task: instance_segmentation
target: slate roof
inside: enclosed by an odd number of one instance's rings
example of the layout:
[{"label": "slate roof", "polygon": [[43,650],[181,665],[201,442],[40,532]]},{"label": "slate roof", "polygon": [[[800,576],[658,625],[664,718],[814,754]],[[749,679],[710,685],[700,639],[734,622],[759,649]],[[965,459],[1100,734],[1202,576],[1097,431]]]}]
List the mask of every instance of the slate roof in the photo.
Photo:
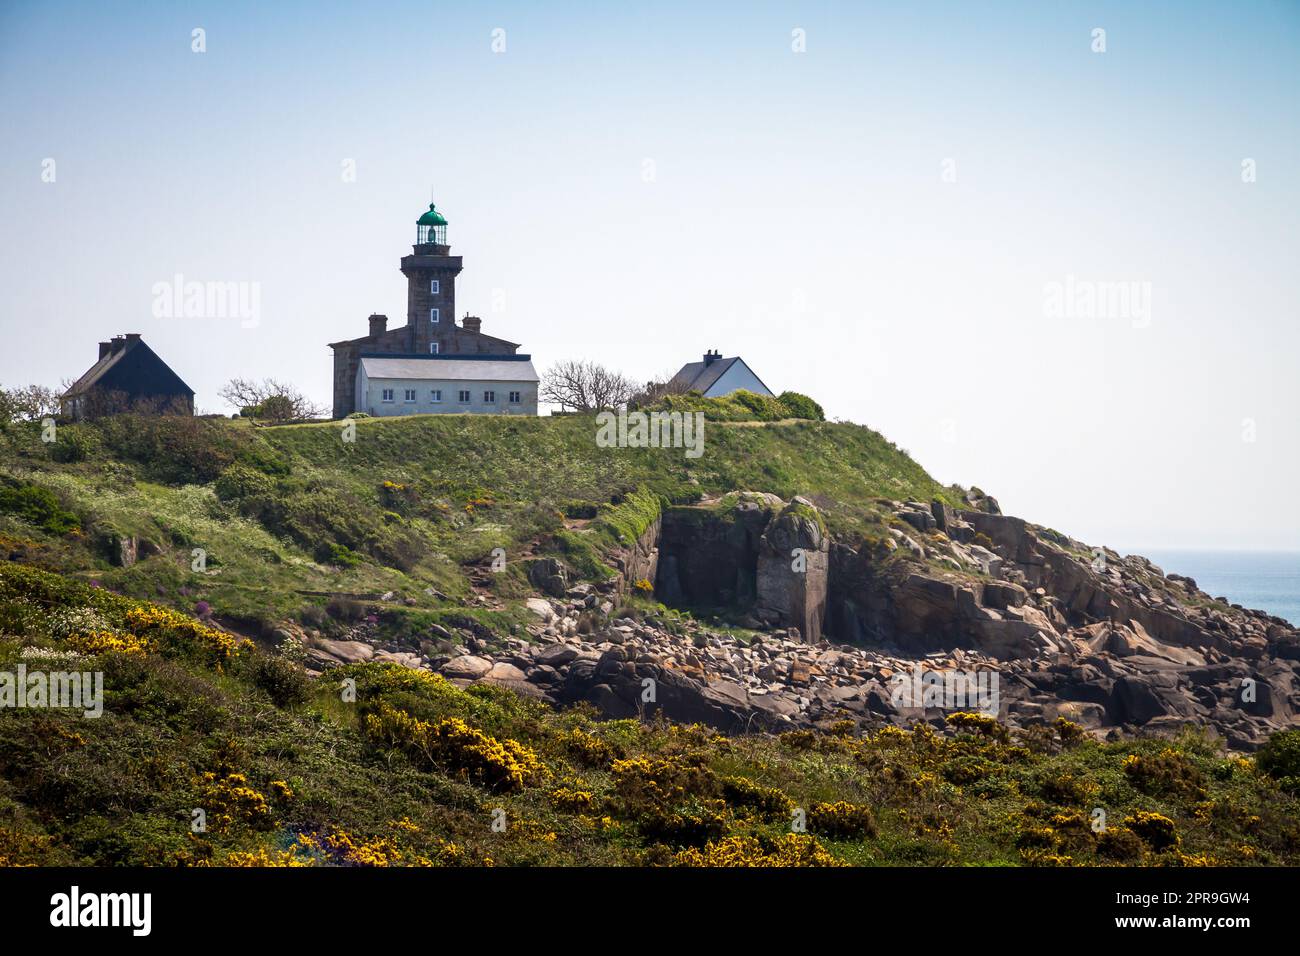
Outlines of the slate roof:
[{"label": "slate roof", "polygon": [[720,357],[707,364],[703,361],[687,363],[678,371],[671,381],[672,385],[683,384],[688,391],[693,390],[705,393],[737,362],[749,368],[738,355],[732,357]]},{"label": "slate roof", "polygon": [[91,389],[104,380],[109,373],[123,363],[128,356],[141,349],[157,363],[157,370],[163,379],[170,377],[173,381],[171,391],[184,391],[192,397],[194,392],[152,349],[139,338],[127,337],[120,348],[99,359],[64,393],[64,397],[74,397]]},{"label": "slate roof", "polygon": [[514,382],[538,382],[539,378],[529,355],[485,356],[457,355],[364,356],[360,360],[367,377],[373,379],[447,380],[476,380]]}]

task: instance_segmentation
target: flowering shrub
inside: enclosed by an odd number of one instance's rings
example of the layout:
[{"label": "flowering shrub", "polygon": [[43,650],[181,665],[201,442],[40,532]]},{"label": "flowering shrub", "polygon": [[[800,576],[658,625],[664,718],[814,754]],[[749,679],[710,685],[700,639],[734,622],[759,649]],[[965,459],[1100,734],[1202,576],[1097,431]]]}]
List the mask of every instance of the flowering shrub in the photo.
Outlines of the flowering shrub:
[{"label": "flowering shrub", "polygon": [[132,654],[144,654],[156,649],[151,639],[127,633],[122,635],[106,629],[73,635],[67,639],[68,647],[78,652],[90,655],[113,652]]},{"label": "flowering shrub", "polygon": [[860,839],[864,837],[873,837],[877,835],[877,825],[874,815],[869,807],[858,805],[843,801],[832,803],[814,803],[808,814],[808,825],[811,830],[829,837],[840,839]]},{"label": "flowering shrub", "polygon": [[1159,813],[1138,810],[1134,815],[1125,818],[1124,824],[1135,833],[1154,850],[1159,851],[1175,846],[1179,843],[1174,821]]},{"label": "flowering shrub", "polygon": [[613,762],[612,769],[615,791],[628,809],[671,806],[689,795],[707,795],[715,790],[716,784],[707,768],[684,760],[642,756]]},{"label": "flowering shrub", "polygon": [[1059,854],[1048,850],[1037,848],[1021,848],[1021,862],[1027,866],[1052,867],[1066,867],[1075,865],[1074,860],[1071,856]]},{"label": "flowering shrub", "polygon": [[79,634],[111,630],[110,624],[102,614],[92,608],[84,607],[60,608],[48,615],[46,627],[51,637],[65,640]]},{"label": "flowering shrub", "polygon": [[673,860],[674,865],[701,867],[832,867],[845,865],[830,854],[813,837],[799,834],[788,834],[778,840],[766,840],[745,836],[735,836],[707,844],[703,849],[687,848],[677,853]]},{"label": "flowering shrub", "polygon": [[777,789],[760,786],[745,778],[727,778],[722,781],[722,794],[727,803],[733,806],[751,809],[765,816],[774,817],[786,817],[794,810],[794,803],[787,795]]},{"label": "flowering shrub", "polygon": [[672,810],[656,807],[651,808],[639,817],[638,824],[641,833],[649,840],[676,845],[700,845],[720,839],[726,831],[727,824],[726,805],[722,800],[700,800]]},{"label": "flowering shrub", "polygon": [[39,866],[44,865],[53,837],[30,835],[0,826],[0,867]]},{"label": "flowering shrub", "polygon": [[1054,724],[1063,745],[1070,746],[1079,742],[1083,739],[1084,733],[1083,727],[1063,717],[1057,716]]},{"label": "flowering shrub", "polygon": [[389,838],[359,839],[344,830],[336,830],[325,837],[320,844],[335,861],[344,865],[371,867],[386,867],[400,864],[403,859],[403,854]]},{"label": "flowering shrub", "polygon": [[996,718],[982,713],[958,712],[946,716],[946,723],[957,729],[986,736],[1004,743],[1009,741],[1009,732],[1005,726],[998,722]]},{"label": "flowering shrub", "polygon": [[1097,835],[1097,852],[1100,856],[1117,861],[1130,861],[1140,858],[1144,850],[1144,843],[1138,835],[1126,827],[1109,827]]},{"label": "flowering shrub", "polygon": [[135,636],[156,639],[161,646],[196,653],[208,662],[218,667],[234,658],[242,646],[248,642],[172,610],[151,604],[140,604],[126,610],[126,625]]},{"label": "flowering shrub", "polygon": [[549,795],[552,804],[558,809],[566,812],[577,813],[593,809],[595,801],[591,792],[584,790],[575,790],[564,786],[551,791]]},{"label": "flowering shrub", "polygon": [[300,855],[300,849],[296,846],[288,850],[279,851],[262,848],[247,852],[238,851],[227,854],[221,861],[219,865],[227,867],[248,868],[256,868],[307,867],[313,865],[313,859]]},{"label": "flowering shrub", "polygon": [[500,741],[477,730],[458,717],[447,718],[436,723],[421,720],[382,702],[374,713],[366,715],[364,725],[365,734],[373,741],[405,752],[421,763],[455,772],[488,787],[506,790],[519,790],[543,775],[544,768],[537,754],[530,748],[512,739]]},{"label": "flowering shrub", "polygon": [[614,748],[604,741],[580,729],[575,729],[564,735],[562,742],[566,750],[584,764],[594,767],[608,767],[617,756]]},{"label": "flowering shrub", "polygon": [[1171,794],[1185,794],[1199,799],[1204,797],[1203,775],[1187,756],[1177,749],[1166,747],[1156,756],[1131,754],[1123,761],[1123,768],[1126,776],[1135,789],[1150,795]]},{"label": "flowering shrub", "polygon": [[249,786],[247,778],[243,773],[230,773],[224,776],[211,772],[205,772],[200,779],[202,806],[207,813],[208,828],[220,833],[227,832],[237,824],[261,826],[271,822],[271,811],[264,795]]}]

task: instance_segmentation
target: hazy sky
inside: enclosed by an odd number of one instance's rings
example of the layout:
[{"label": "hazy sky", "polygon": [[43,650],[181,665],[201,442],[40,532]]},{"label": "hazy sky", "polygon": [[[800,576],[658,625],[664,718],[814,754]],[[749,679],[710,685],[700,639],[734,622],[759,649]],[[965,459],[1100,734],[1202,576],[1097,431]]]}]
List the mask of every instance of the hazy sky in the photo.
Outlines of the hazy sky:
[{"label": "hazy sky", "polygon": [[[714,349],[743,356],[773,389],[808,392],[835,416],[876,427],[943,481],[980,485],[1010,511],[1100,545],[1298,548],[1300,277],[1300,4],[652,4],[10,3],[0,4],[0,383],[58,383],[91,365],[99,339],[136,330],[196,391],[200,408],[225,411],[215,392],[231,376],[287,378],[328,404],[332,341],[364,334],[372,310],[405,322],[405,281],[397,269],[431,193],[447,216],[453,253],[465,256],[457,309],[482,315],[485,331],[521,343],[540,368],[565,357],[593,358],[645,379]],[[179,274],[187,280],[252,283],[260,296],[258,319],[155,317],[153,288]],[[206,52],[193,52],[195,27],[205,30]],[[1132,292],[1127,310],[1106,289]]]}]

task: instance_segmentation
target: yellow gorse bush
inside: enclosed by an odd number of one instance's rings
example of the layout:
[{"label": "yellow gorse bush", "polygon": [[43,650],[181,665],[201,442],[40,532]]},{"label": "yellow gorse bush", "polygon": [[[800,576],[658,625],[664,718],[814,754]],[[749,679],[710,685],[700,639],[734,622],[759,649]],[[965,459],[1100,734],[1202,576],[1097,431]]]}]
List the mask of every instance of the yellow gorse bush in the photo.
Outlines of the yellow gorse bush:
[{"label": "yellow gorse bush", "polygon": [[74,634],[65,641],[70,649],[86,654],[97,654],[115,652],[131,654],[144,654],[154,650],[154,644],[150,639],[127,633],[123,634],[105,630]]},{"label": "yellow gorse bush", "polygon": [[380,867],[400,865],[403,859],[403,854],[393,842],[386,838],[359,840],[346,831],[339,830],[330,834],[322,841],[322,845],[344,863],[357,866]]},{"label": "yellow gorse bush", "polygon": [[983,713],[965,712],[958,712],[946,716],[946,723],[960,730],[980,734],[1002,742],[1009,740],[1009,731],[994,717]]},{"label": "yellow gorse bush", "polygon": [[139,604],[126,611],[126,625],[138,638],[160,638],[160,643],[187,645],[209,657],[211,662],[219,666],[229,661],[237,655],[241,647],[248,642],[175,611],[154,604]]},{"label": "yellow gorse bush", "polygon": [[788,834],[779,839],[765,842],[750,836],[735,836],[707,844],[704,849],[688,848],[676,853],[673,860],[674,865],[700,867],[836,867],[845,865],[829,853],[811,836],[799,834]]},{"label": "yellow gorse bush", "polygon": [[270,823],[271,812],[265,796],[250,786],[246,776],[241,773],[232,773],[222,776],[212,772],[205,772],[199,780],[202,793],[202,807],[207,812],[209,828],[219,832],[226,832],[238,823],[253,825]]},{"label": "yellow gorse bush", "polygon": [[877,826],[874,815],[869,807],[858,805],[843,801],[831,803],[816,803],[808,810],[808,827],[816,832],[833,838],[846,839],[857,839],[876,836]]},{"label": "yellow gorse bush", "polygon": [[219,866],[242,868],[253,868],[268,867],[275,868],[312,866],[315,862],[309,857],[305,858],[299,855],[299,850],[296,846],[288,850],[268,850],[264,848],[246,852],[238,851],[230,853],[220,861]]},{"label": "yellow gorse bush", "polygon": [[584,790],[577,790],[565,787],[560,787],[553,790],[549,793],[550,802],[558,809],[567,812],[577,813],[590,810],[594,807],[594,798],[591,792]]},{"label": "yellow gorse bush", "polygon": [[512,739],[498,740],[483,733],[456,716],[433,723],[421,720],[381,702],[376,712],[366,715],[364,725],[365,734],[372,740],[405,752],[415,758],[432,766],[458,773],[485,786],[509,790],[520,789],[541,777],[546,770],[534,750]]}]

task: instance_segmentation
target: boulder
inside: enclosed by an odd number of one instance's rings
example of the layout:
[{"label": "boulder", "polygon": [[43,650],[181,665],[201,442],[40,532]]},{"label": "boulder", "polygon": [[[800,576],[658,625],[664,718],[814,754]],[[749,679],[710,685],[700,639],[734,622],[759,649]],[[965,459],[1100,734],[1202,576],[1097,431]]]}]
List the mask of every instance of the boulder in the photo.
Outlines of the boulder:
[{"label": "boulder", "polygon": [[533,586],[553,597],[564,598],[569,590],[569,572],[567,567],[557,559],[552,557],[546,557],[531,561],[528,565],[528,579]]},{"label": "boulder", "polygon": [[541,598],[532,597],[525,600],[526,607],[544,621],[549,622],[555,619],[556,615],[555,611],[549,602]]},{"label": "boulder", "polygon": [[441,673],[449,679],[461,679],[476,680],[487,674],[493,668],[493,662],[487,658],[471,655],[466,655],[454,658],[443,665]]}]

